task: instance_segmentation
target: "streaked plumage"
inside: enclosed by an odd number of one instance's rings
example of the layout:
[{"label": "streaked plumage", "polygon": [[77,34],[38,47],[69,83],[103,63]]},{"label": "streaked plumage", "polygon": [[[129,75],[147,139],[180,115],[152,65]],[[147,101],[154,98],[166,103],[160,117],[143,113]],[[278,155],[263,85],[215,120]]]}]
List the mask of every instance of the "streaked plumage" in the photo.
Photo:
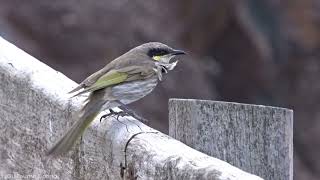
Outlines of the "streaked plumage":
[{"label": "streaked plumage", "polygon": [[177,62],[169,62],[175,55],[184,54],[184,52],[182,51],[175,50],[161,43],[153,42],[141,45],[131,50],[107,64],[105,67],[88,77],[69,93],[73,93],[78,92],[73,96],[77,96],[88,92],[90,93],[84,105],[78,114],[78,119],[68,132],[48,151],[48,155],[59,155],[67,152],[90,124],[100,111],[120,106],[119,101],[124,104],[128,104],[142,98],[148,94],[156,87],[158,80],[162,80],[162,74],[167,72],[175,67]]}]

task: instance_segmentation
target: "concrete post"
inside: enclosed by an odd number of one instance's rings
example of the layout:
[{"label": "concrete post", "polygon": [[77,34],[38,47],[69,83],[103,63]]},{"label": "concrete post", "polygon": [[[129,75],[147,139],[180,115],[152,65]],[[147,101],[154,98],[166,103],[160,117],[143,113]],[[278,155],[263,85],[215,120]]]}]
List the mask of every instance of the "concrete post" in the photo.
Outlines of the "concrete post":
[{"label": "concrete post", "polygon": [[228,162],[233,165],[268,180],[280,179],[287,180],[292,180],[293,176],[293,111],[288,109],[283,108],[244,104],[213,101],[178,99],[171,99],[169,102],[169,135],[200,151],[212,156]]}]

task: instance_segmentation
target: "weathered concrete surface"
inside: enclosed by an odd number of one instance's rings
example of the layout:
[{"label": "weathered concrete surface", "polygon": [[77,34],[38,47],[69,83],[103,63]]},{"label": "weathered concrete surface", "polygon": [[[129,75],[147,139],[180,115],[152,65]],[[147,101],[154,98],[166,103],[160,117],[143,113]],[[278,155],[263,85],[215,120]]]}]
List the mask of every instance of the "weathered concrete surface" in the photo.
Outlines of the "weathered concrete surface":
[{"label": "weathered concrete surface", "polygon": [[169,104],[169,134],[173,137],[200,151],[205,153],[211,156],[216,157],[244,170],[269,180],[279,179],[286,180],[292,180],[293,176],[293,111],[288,109],[275,107],[224,102],[186,99],[170,99]]},{"label": "weathered concrete surface", "polygon": [[70,179],[77,174],[78,169],[75,168],[77,158],[66,158],[54,160],[48,160],[44,154],[46,149],[62,134],[64,130],[72,124],[71,118],[71,114],[80,104],[79,99],[75,99],[69,100],[66,93],[77,84],[66,77],[62,74],[52,69],[10,44],[0,37],[0,80],[1,84],[0,91],[0,159],[0,179],[8,177],[14,179],[28,177],[40,179],[47,177],[66,179]]},{"label": "weathered concrete surface", "polygon": [[73,120],[72,115],[80,106],[83,98],[69,98],[67,92],[77,85],[62,74],[50,68],[4,40],[0,37],[0,79],[1,83],[0,94],[0,179],[6,178],[19,179],[25,178],[38,179],[121,179],[121,172],[120,163],[124,164],[124,153],[125,145],[130,137],[138,132],[153,132],[139,134],[131,140],[126,151],[128,168],[123,177],[143,179],[260,179],[259,177],[249,174],[222,161],[211,157],[192,149],[184,144],[150,128],[131,118],[120,118],[120,122],[111,118],[100,123],[97,118],[85,133],[82,138],[72,151],[63,157],[54,159],[46,156],[45,152],[67,128],[71,127]]}]

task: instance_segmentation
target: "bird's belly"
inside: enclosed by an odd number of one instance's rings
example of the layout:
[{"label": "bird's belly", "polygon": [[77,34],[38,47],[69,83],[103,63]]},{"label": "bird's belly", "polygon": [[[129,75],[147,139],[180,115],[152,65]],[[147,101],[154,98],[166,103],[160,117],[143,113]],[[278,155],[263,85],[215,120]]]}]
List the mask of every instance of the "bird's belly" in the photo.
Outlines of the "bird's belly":
[{"label": "bird's belly", "polygon": [[138,100],[142,98],[151,92],[156,86],[158,81],[157,77],[152,77],[152,78],[145,80],[134,81],[118,85],[113,87],[112,90],[112,95],[117,99],[121,101],[122,103],[127,104]]}]

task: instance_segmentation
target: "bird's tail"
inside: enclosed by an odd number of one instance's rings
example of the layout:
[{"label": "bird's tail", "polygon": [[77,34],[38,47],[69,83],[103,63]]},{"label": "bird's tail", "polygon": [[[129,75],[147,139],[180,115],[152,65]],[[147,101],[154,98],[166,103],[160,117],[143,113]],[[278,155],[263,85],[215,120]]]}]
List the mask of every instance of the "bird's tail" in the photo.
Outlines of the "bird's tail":
[{"label": "bird's tail", "polygon": [[79,114],[79,118],[67,132],[54,146],[50,148],[46,155],[49,155],[56,156],[64,154],[70,150],[75,143],[78,138],[82,135],[85,130],[90,124],[98,114],[101,108],[107,101],[103,100],[103,97],[101,97],[101,93],[97,92],[94,92],[89,95],[88,101],[85,105],[81,110]]}]

